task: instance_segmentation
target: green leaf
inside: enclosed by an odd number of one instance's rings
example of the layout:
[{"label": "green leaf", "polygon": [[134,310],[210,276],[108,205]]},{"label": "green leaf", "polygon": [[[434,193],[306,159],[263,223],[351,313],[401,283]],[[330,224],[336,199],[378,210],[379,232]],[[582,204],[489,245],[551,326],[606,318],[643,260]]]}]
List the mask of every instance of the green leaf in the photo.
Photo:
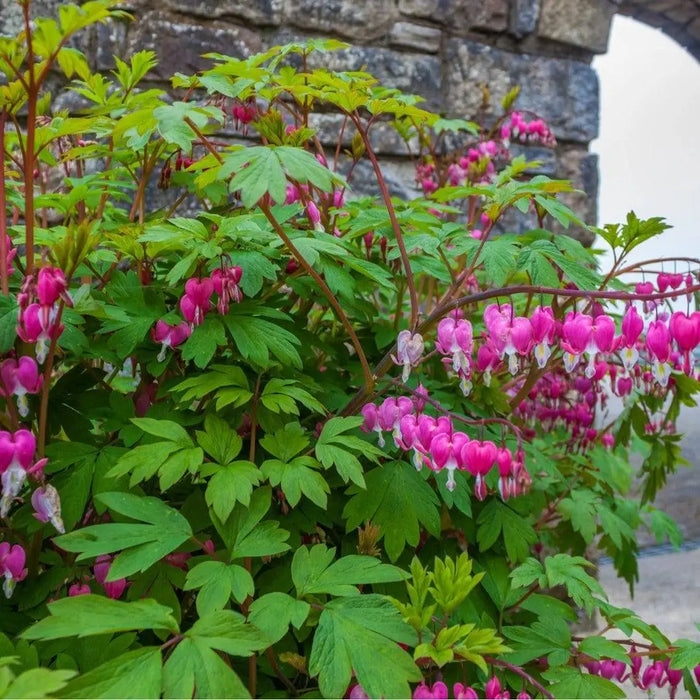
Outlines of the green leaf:
[{"label": "green leaf", "polygon": [[[411,691],[408,683],[421,680],[422,675],[409,656],[397,643],[413,645],[417,642],[415,631],[403,622],[397,609],[383,596],[367,593],[366,595],[338,598],[327,603],[319,619],[309,661],[309,671],[312,676],[318,675],[321,693],[326,697],[342,697],[351,681],[353,671],[358,682],[370,697],[401,698],[410,697]],[[382,660],[382,673],[377,673],[377,659]]]},{"label": "green leaf", "polygon": [[[45,668],[32,668],[19,675],[6,689],[0,685],[0,697],[16,699],[31,699],[51,697],[64,688],[69,679],[76,674],[71,670],[52,670]],[[0,683],[2,683],[2,676],[0,675]],[[3,672],[0,665],[0,674]]]},{"label": "green leaf", "polygon": [[265,319],[251,316],[239,315],[232,312],[227,315],[224,320],[242,357],[263,368],[271,366],[270,354],[275,356],[283,365],[292,365],[300,370],[302,366],[301,359],[295,347],[301,344],[297,336],[280,326]]},{"label": "green leaf", "polygon": [[197,565],[188,571],[187,578],[183,590],[201,589],[197,598],[197,611],[201,617],[224,608],[232,595],[237,602],[241,603],[254,594],[254,583],[250,573],[240,566],[217,561],[206,561]]},{"label": "green leaf", "polygon": [[543,677],[550,683],[548,689],[556,698],[626,698],[626,693],[613,682],[599,676],[588,673],[584,673],[572,667],[560,666],[542,673]]},{"label": "green leaf", "polygon": [[153,115],[157,121],[157,129],[166,142],[177,145],[182,151],[191,152],[191,143],[199,137],[185,121],[186,118],[191,120],[199,129],[205,127],[210,117],[219,111],[200,107],[193,103],[176,102],[158,107],[153,111]]},{"label": "green leaf", "polygon": [[50,615],[40,620],[22,633],[23,639],[38,640],[49,640],[75,636],[82,637],[133,630],[154,629],[164,629],[176,634],[179,630],[171,609],[152,600],[142,600],[128,603],[95,595],[83,595],[59,599],[48,605]]},{"label": "green leaf", "polygon": [[346,555],[335,561],[335,551],[320,544],[309,549],[301,546],[295,553],[291,568],[292,578],[299,597],[324,593],[337,596],[358,595],[357,585],[400,581],[409,578],[408,574],[397,567],[386,564],[373,557],[361,555]]},{"label": "green leaf", "polygon": [[301,425],[297,422],[290,422],[280,429],[271,434],[268,434],[260,440],[260,443],[265,450],[283,462],[288,462],[296,455],[305,449],[309,444],[309,439]]},{"label": "green leaf", "polygon": [[150,497],[145,498],[126,493],[110,492],[98,494],[95,498],[114,512],[144,522],[138,523],[107,523],[86,527],[55,538],[54,542],[64,550],[78,553],[77,561],[121,551],[111,565],[108,580],[113,581],[147,569],[168,554],[172,552],[192,535],[191,527],[185,517],[159,499]]},{"label": "green leaf", "polygon": [[216,462],[222,465],[229,465],[238,455],[242,446],[242,440],[236,431],[232,429],[226,421],[214,414],[208,414],[205,418],[204,425],[205,431],[197,431],[197,442]]},{"label": "green leaf", "polygon": [[589,490],[585,489],[572,490],[569,497],[562,499],[557,507],[557,511],[566,519],[571,521],[572,528],[581,534],[586,544],[590,544],[595,536],[597,528],[596,519],[598,500],[595,494]]},{"label": "green leaf", "polygon": [[186,361],[193,360],[195,365],[200,368],[205,368],[214,356],[218,347],[226,345],[226,335],[224,327],[219,319],[214,317],[209,317],[204,320],[204,323],[194,328],[193,332],[182,346],[181,351],[182,358]]},{"label": "green leaf", "polygon": [[273,378],[266,384],[260,397],[261,402],[267,409],[276,413],[281,412],[299,415],[299,411],[296,405],[298,402],[314,412],[325,414],[327,409],[307,391],[298,386],[296,380]]},{"label": "green leaf", "polygon": [[327,495],[331,491],[326,481],[317,470],[321,465],[315,459],[309,456],[299,456],[286,463],[280,460],[266,460],[261,466],[261,471],[273,486],[281,486],[287,501],[292,507],[296,506],[304,495],[321,508],[325,508],[327,504]]},{"label": "green leaf", "polygon": [[316,444],[315,451],[317,457],[325,468],[335,466],[340,476],[347,484],[349,480],[361,487],[365,487],[365,482],[362,467],[357,455],[361,455],[376,461],[383,453],[376,447],[358,437],[345,434],[351,430],[356,429],[362,422],[362,417],[334,417],[325,424]]},{"label": "green leaf", "polygon": [[553,666],[566,663],[570,657],[571,635],[567,622],[562,618],[545,617],[534,622],[528,627],[521,626],[515,627],[504,627],[502,632],[511,642],[512,651],[506,657],[509,662],[518,665],[524,664],[538,657],[547,656],[549,664]]},{"label": "green leaf", "polygon": [[195,697],[202,698],[249,698],[250,696],[247,689],[238,676],[211,647],[202,640],[188,637],[180,642],[164,666],[164,676],[163,689],[165,698],[190,698]]},{"label": "green leaf", "polygon": [[519,248],[513,241],[505,237],[501,236],[487,241],[482,249],[481,256],[490,286],[497,287],[503,285],[510,275],[514,272]]},{"label": "green leaf", "polygon": [[253,488],[259,484],[262,479],[262,474],[254,463],[247,461],[237,461],[232,464],[218,469],[209,480],[205,495],[206,502],[212,508],[219,519],[225,522],[237,502],[247,506],[249,504]]},{"label": "green leaf", "polygon": [[236,172],[229,185],[230,192],[238,192],[243,205],[248,209],[252,208],[264,195],[269,193],[273,200],[278,203],[284,202],[286,195],[287,179],[283,168],[275,153],[275,149],[264,146],[246,148],[224,157],[225,163],[220,172],[220,176],[230,172]]},{"label": "green leaf", "polygon": [[68,698],[152,698],[160,696],[162,685],[162,669],[161,652],[159,647],[145,647],[130,651],[102,664],[75,679],[61,692],[60,696]]},{"label": "green leaf", "polygon": [[491,499],[480,513],[477,520],[478,526],[477,535],[480,551],[484,552],[492,547],[502,533],[508,558],[515,563],[524,560],[528,555],[531,547],[537,540],[536,533],[528,521],[517,513],[508,505],[497,499]]},{"label": "green leaf", "polygon": [[700,664],[700,643],[685,639],[675,640],[673,645],[677,649],[671,654],[670,667],[674,669],[693,669]]},{"label": "green leaf", "polygon": [[284,592],[273,592],[264,595],[252,602],[249,609],[249,621],[264,632],[272,645],[281,639],[288,631],[290,623],[298,630],[305,622],[311,609],[308,602],[297,600]]},{"label": "green leaf", "polygon": [[131,422],[148,434],[167,439],[177,443],[184,447],[192,446],[193,442],[185,429],[179,424],[169,420],[158,420],[150,418],[132,418]]},{"label": "green leaf", "polygon": [[244,373],[240,368],[234,365],[212,365],[209,372],[191,377],[173,387],[173,391],[183,392],[182,401],[187,404],[194,399],[201,399],[214,392],[217,398],[216,406],[217,410],[229,405],[236,407],[246,404],[252,397],[252,393],[248,388],[248,383]]},{"label": "green leaf", "polygon": [[613,659],[621,661],[625,663],[629,663],[630,659],[625,648],[622,645],[600,636],[591,636],[584,639],[579,646],[579,652],[583,653],[595,660],[604,659]]},{"label": "green leaf", "polygon": [[389,557],[393,562],[400,556],[406,544],[417,546],[422,526],[437,537],[440,531],[439,502],[436,495],[420,474],[411,466],[402,462],[389,462],[365,474],[367,489],[361,490],[355,486],[351,487],[351,497],[347,503],[343,512],[348,532],[358,527],[366,520],[370,520],[381,528],[384,544]]},{"label": "green leaf", "polygon": [[549,586],[553,587],[561,585],[565,586],[569,595],[578,606],[583,608],[591,615],[594,607],[594,600],[592,594],[596,593],[605,599],[606,595],[602,587],[596,579],[586,573],[585,568],[595,568],[594,564],[579,556],[573,557],[567,554],[562,553],[546,558],[544,564]]},{"label": "green leaf", "polygon": [[263,633],[252,624],[246,621],[242,615],[230,610],[223,610],[199,618],[185,634],[186,638],[192,638],[205,643],[209,647],[219,650],[231,655],[247,657],[255,652],[268,646],[269,642]]}]

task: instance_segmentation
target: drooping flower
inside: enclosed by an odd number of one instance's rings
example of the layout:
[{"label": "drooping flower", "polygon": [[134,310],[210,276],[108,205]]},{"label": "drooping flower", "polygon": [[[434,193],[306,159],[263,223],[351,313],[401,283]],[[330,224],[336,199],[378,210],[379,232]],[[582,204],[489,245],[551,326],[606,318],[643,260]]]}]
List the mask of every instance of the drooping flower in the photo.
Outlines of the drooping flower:
[{"label": "drooping flower", "polygon": [[378,407],[373,403],[367,403],[362,407],[361,412],[364,418],[364,423],[362,426],[362,430],[366,432],[376,432],[378,435],[378,443],[380,447],[385,447],[385,441],[382,432],[383,432],[378,420]]},{"label": "drooping flower", "polygon": [[457,485],[454,479],[454,472],[458,469],[463,467],[462,451],[464,446],[469,443],[469,437],[464,433],[459,431],[451,433],[436,431],[431,440],[430,447],[430,451],[432,458],[432,463],[436,471],[446,470],[448,475],[446,486],[449,491],[453,491]]},{"label": "drooping flower", "polygon": [[28,356],[23,356],[18,359],[10,358],[4,361],[0,367],[0,377],[5,391],[0,390],[7,397],[16,396],[19,415],[23,417],[27,416],[29,412],[29,405],[27,399],[27,394],[35,394],[40,391],[43,379],[39,372],[36,361]]},{"label": "drooping flower", "polygon": [[402,378],[402,382],[407,382],[410,376],[411,369],[419,364],[423,355],[424,349],[424,341],[421,335],[417,333],[413,334],[408,330],[403,330],[398,334],[397,341],[397,349],[396,356],[392,355],[392,359],[396,365],[403,365]]},{"label": "drooping flower", "polygon": [[663,321],[658,320],[651,323],[646,333],[645,344],[647,350],[652,360],[652,373],[658,383],[663,387],[667,387],[670,374],[670,367],[668,363],[672,351],[671,340],[671,335],[668,327]]},{"label": "drooping flower", "polygon": [[670,335],[676,343],[684,358],[683,370],[688,376],[691,372],[691,354],[695,348],[700,344],[700,311],[689,315],[679,311],[672,314],[669,324]]},{"label": "drooping flower", "polygon": [[486,496],[486,488],[484,478],[493,466],[498,454],[498,449],[493,441],[484,441],[472,440],[463,446],[461,455],[462,459],[463,468],[469,471],[475,478],[474,493],[478,500],[483,500]]},{"label": "drooping flower", "polygon": [[538,306],[535,310],[530,319],[533,335],[533,340],[534,346],[533,350],[535,358],[539,367],[544,368],[551,355],[551,346],[554,342],[556,325],[553,312],[551,307],[544,307]]},{"label": "drooping flower", "polygon": [[97,558],[93,567],[94,575],[97,582],[104,587],[106,593],[109,598],[116,599],[120,598],[128,583],[124,578],[113,581],[106,581],[112,564],[112,557],[109,555],[102,555]]},{"label": "drooping flower", "polygon": [[176,325],[171,325],[160,319],[152,331],[152,337],[155,343],[161,343],[161,349],[157,357],[158,362],[163,362],[166,357],[168,348],[173,349],[183,343],[186,339],[190,337],[192,331],[190,326],[186,321]]},{"label": "drooping flower", "polygon": [[497,304],[492,304],[484,310],[484,320],[487,330],[500,359],[507,355],[509,370],[513,375],[517,373],[519,366],[518,355],[525,356],[531,351],[533,342],[533,330],[529,318],[513,316],[513,311],[511,305],[504,305],[499,308]]},{"label": "drooping flower", "polygon": [[470,379],[472,370],[473,334],[472,324],[464,319],[456,319],[452,317],[442,318],[438,325],[436,347],[441,354],[452,358],[452,369],[460,379],[460,386],[465,396],[469,394],[471,387]]},{"label": "drooping flower", "polygon": [[220,314],[224,315],[228,313],[230,299],[239,304],[244,296],[239,285],[243,273],[240,266],[228,266],[224,268],[218,268],[213,271],[211,277],[215,290],[219,298],[217,304],[217,308]]},{"label": "drooping flower", "polygon": [[443,681],[437,681],[430,687],[423,681],[414,689],[412,696],[413,700],[446,700],[449,696],[447,687]]},{"label": "drooping flower", "polygon": [[485,685],[485,697],[489,700],[494,700],[500,697],[501,693],[501,687],[499,679],[494,676],[488,680]]},{"label": "drooping flower", "polygon": [[482,374],[485,387],[489,387],[491,382],[492,371],[497,368],[500,361],[492,341],[488,339],[480,345],[477,352],[476,365],[477,371]]},{"label": "drooping flower", "polygon": [[214,282],[209,278],[198,279],[196,278],[189,278],[185,285],[185,293],[180,302],[180,308],[186,320],[190,322],[194,327],[202,324],[205,314],[211,309],[211,297],[214,291]]},{"label": "drooping flower", "polygon": [[64,273],[61,269],[47,266],[40,269],[37,276],[36,292],[39,303],[42,307],[52,307],[60,298],[69,306],[73,305],[72,299],[68,293],[67,288],[67,284]]},{"label": "drooping flower", "polygon": [[511,451],[507,448],[503,447],[497,449],[496,462],[499,473],[499,479],[498,484],[499,492],[503,500],[507,500],[508,496],[514,491],[513,474],[513,457]]},{"label": "drooping flower", "polygon": [[57,322],[58,312],[55,307],[43,307],[36,303],[31,303],[26,308],[21,309],[16,330],[21,339],[25,342],[35,344],[36,359],[39,364],[43,364],[47,356],[51,341],[59,337],[65,327]]},{"label": "drooping flower", "polygon": [[26,556],[25,550],[18,544],[11,546],[8,542],[4,541],[0,543],[0,576],[4,576],[3,590],[6,598],[10,598],[17,583],[23,580],[27,574],[27,569],[25,568]]},{"label": "drooping flower", "polygon": [[[11,239],[9,235],[5,234],[5,247],[6,255],[4,263],[5,267],[5,273],[8,277],[14,273],[14,269],[12,265],[12,262],[15,257],[17,253],[17,249],[12,247],[12,243]],[[0,260],[0,266],[4,262]]]},{"label": "drooping flower", "polygon": [[620,346],[621,348],[620,353],[623,365],[628,372],[635,366],[639,356],[639,352],[637,348],[637,342],[644,329],[644,322],[634,306],[630,306],[627,310],[623,318],[621,326]]},{"label": "drooping flower", "polygon": [[31,502],[35,512],[33,516],[41,522],[50,522],[59,533],[63,534],[65,530],[61,515],[61,504],[58,492],[52,485],[48,485],[36,489],[32,495]]},{"label": "drooping flower", "polygon": [[80,584],[76,583],[71,585],[68,590],[68,596],[73,597],[83,595],[87,595],[91,594],[91,590],[88,584]]},{"label": "drooping flower", "polygon": [[5,517],[9,511],[10,505],[20,492],[25,482],[27,475],[38,475],[49,460],[43,459],[34,464],[34,456],[36,448],[36,440],[34,435],[26,429],[20,429],[13,434],[6,431],[0,431],[0,479],[2,483],[2,495],[0,499],[0,517]]},{"label": "drooping flower", "polygon": [[453,687],[453,693],[456,700],[478,700],[479,696],[477,692],[470,686],[465,686],[460,683],[456,683]]}]

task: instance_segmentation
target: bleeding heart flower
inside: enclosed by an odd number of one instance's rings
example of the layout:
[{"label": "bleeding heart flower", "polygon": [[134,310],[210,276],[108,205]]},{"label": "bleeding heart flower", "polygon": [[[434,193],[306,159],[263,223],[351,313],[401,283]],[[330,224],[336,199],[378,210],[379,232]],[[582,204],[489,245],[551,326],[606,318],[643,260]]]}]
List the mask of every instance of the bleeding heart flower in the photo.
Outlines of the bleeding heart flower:
[{"label": "bleeding heart flower", "polygon": [[160,319],[152,331],[152,338],[157,343],[161,343],[162,347],[157,357],[158,362],[163,362],[166,357],[168,348],[172,349],[183,343],[191,334],[191,328],[186,321],[176,325],[170,325]]},{"label": "bleeding heart flower", "polygon": [[0,477],[2,484],[2,495],[0,499],[0,517],[5,517],[9,511],[10,506],[23,487],[27,476],[40,474],[48,460],[43,458],[34,464],[34,456],[36,448],[36,440],[33,434],[25,429],[21,429],[12,434],[6,431],[0,431]]},{"label": "bleeding heart flower", "polygon": [[675,341],[684,358],[683,370],[688,376],[691,372],[691,354],[695,348],[700,342],[700,312],[695,312],[690,316],[680,311],[672,314],[669,324],[670,335]]},{"label": "bleeding heart flower", "polygon": [[644,329],[644,321],[632,305],[627,310],[622,320],[621,329],[620,344],[622,349],[620,353],[623,365],[627,371],[631,370],[637,362],[639,356],[639,352],[636,346],[639,338]]},{"label": "bleeding heart flower", "polygon": [[544,368],[551,355],[551,346],[554,342],[556,327],[553,311],[550,307],[544,307],[538,306],[531,317],[530,321],[532,328],[532,337],[534,345],[534,355],[539,367]]},{"label": "bleeding heart flower", "polygon": [[213,271],[211,277],[215,290],[219,297],[217,308],[220,314],[224,315],[228,313],[230,300],[233,299],[235,303],[240,303],[243,297],[239,284],[242,278],[242,269],[238,266],[228,266],[223,268],[218,268]]},{"label": "bleeding heart flower", "polygon": [[55,307],[42,307],[38,304],[34,303],[21,310],[16,331],[24,342],[36,344],[35,351],[38,364],[43,364],[46,358],[52,340],[58,338],[64,329],[63,325],[57,323],[57,311]]},{"label": "bleeding heart flower", "polygon": [[474,492],[478,500],[484,500],[486,495],[485,484],[483,480],[493,466],[498,454],[498,449],[494,443],[490,441],[483,441],[472,440],[464,445],[462,449],[461,458],[463,468],[469,471],[475,478],[475,485]]},{"label": "bleeding heart flower", "polygon": [[0,375],[4,389],[4,395],[8,397],[13,395],[17,397],[18,412],[23,418],[29,414],[29,406],[26,395],[39,393],[42,385],[42,379],[36,361],[28,356],[22,356],[19,360],[12,358],[5,360],[0,367]]},{"label": "bleeding heart flower", "polygon": [[392,355],[392,359],[394,363],[403,366],[402,381],[407,382],[410,376],[411,369],[419,364],[422,358],[424,350],[424,342],[422,337],[419,333],[413,334],[408,330],[404,330],[399,333],[397,339],[397,351],[396,356]]},{"label": "bleeding heart flower", "polygon": [[65,530],[61,515],[61,504],[58,492],[53,486],[49,484],[44,487],[37,488],[32,495],[31,500],[32,505],[35,511],[34,516],[41,522],[50,522],[59,533],[64,534]]},{"label": "bleeding heart flower", "polygon": [[450,433],[436,431],[430,443],[430,452],[432,456],[432,463],[435,470],[440,471],[444,469],[448,472],[448,476],[446,486],[449,491],[453,491],[456,486],[456,482],[454,479],[454,473],[458,468],[463,469],[462,454],[462,449],[469,441],[468,436],[462,432],[456,432]]},{"label": "bleeding heart flower", "polygon": [[669,329],[663,321],[659,320],[651,323],[647,331],[645,341],[646,348],[652,359],[652,371],[655,378],[661,386],[666,387],[670,374],[670,367],[668,364],[672,350],[671,343],[671,335]]},{"label": "bleeding heart flower", "polygon": [[180,302],[180,308],[186,320],[190,322],[194,327],[202,324],[205,314],[211,309],[211,297],[214,291],[214,282],[209,278],[198,279],[196,278],[189,278],[185,285],[185,293]]},{"label": "bleeding heart flower", "polygon": [[452,370],[459,376],[461,389],[465,396],[471,392],[471,384],[470,380],[472,369],[473,335],[472,324],[467,320],[449,317],[441,320],[438,326],[436,348],[441,354],[452,357]]},{"label": "bleeding heart flower", "polygon": [[0,543],[0,576],[4,576],[3,590],[6,598],[10,598],[17,583],[23,580],[27,574],[27,569],[25,568],[26,554],[22,546],[18,545],[11,546],[8,542],[4,541]]},{"label": "bleeding heart flower", "polygon": [[465,686],[460,683],[456,683],[453,687],[453,693],[456,700],[478,700],[479,696],[477,692],[470,686]]},{"label": "bleeding heart flower", "polygon": [[108,597],[112,599],[119,599],[127,586],[127,582],[124,578],[113,581],[107,581],[112,563],[112,557],[109,555],[102,555],[97,558],[93,567],[94,575],[97,582],[103,586]]}]

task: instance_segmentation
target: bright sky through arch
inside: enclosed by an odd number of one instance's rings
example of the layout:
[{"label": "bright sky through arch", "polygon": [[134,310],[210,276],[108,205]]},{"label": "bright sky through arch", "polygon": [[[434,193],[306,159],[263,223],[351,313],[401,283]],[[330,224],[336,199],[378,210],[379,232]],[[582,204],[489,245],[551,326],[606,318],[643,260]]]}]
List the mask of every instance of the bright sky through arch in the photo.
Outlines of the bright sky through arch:
[{"label": "bright sky through arch", "polygon": [[682,255],[700,257],[700,64],[676,42],[658,30],[625,17],[615,16],[607,54],[596,58],[593,64],[600,77],[601,91],[600,137],[592,143],[591,150],[600,155],[599,224],[623,221],[628,210],[633,209],[640,217],[663,216],[674,227],[658,238],[642,245],[632,253],[630,260],[641,260],[661,256]]}]

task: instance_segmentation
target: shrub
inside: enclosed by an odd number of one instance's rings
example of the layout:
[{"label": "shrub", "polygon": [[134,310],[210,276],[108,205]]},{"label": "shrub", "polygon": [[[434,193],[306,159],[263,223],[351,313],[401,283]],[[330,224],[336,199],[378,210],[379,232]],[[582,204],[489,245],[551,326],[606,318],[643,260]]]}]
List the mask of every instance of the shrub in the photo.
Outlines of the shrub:
[{"label": "shrub", "polygon": [[[6,597],[0,605],[0,692],[6,696],[133,697],[345,696],[436,697],[519,696],[624,697],[614,680],[632,679],[639,687],[692,685],[700,647],[686,640],[672,641],[630,611],[612,606],[595,576],[595,552],[608,555],[631,588],[637,578],[637,529],[644,526],[677,544],[681,536],[671,517],[653,507],[654,496],[680,459],[674,420],[700,389],[691,358],[700,340],[700,313],[689,310],[700,289],[697,260],[647,262],[627,265],[629,251],[667,227],[659,218],[594,229],[616,252],[611,271],[599,273],[595,252],[545,226],[585,227],[557,196],[572,185],[532,173],[538,164],[510,156],[510,141],[556,143],[543,120],[514,108],[517,90],[503,100],[503,115],[488,124],[443,119],[422,109],[419,99],[379,85],[367,72],[335,73],[318,66],[338,42],[318,40],[276,48],[245,60],[211,54],[212,67],[194,76],[173,76],[174,98],[142,82],[154,65],[153,53],[138,52],[108,75],[95,74],[69,39],[83,28],[121,14],[100,1],[61,8],[58,20],[36,19],[15,39],[0,39],[0,164],[0,247],[2,387],[0,568]],[[407,142],[423,194],[408,202],[392,198],[371,138],[376,129],[393,129]],[[75,114],[57,110],[45,85],[54,70],[70,81],[62,90],[84,103]],[[604,618],[616,638],[572,633],[578,612]],[[340,115],[336,144],[322,143],[312,124],[318,113]],[[368,163],[380,195],[363,197],[355,166]],[[521,235],[510,234],[503,215],[513,211],[538,223]],[[660,265],[667,270],[632,289],[623,276]],[[626,404],[618,418],[606,410],[613,394]],[[671,313],[666,301],[686,297],[687,309]],[[643,458],[640,471],[629,463],[632,450]]]}]

